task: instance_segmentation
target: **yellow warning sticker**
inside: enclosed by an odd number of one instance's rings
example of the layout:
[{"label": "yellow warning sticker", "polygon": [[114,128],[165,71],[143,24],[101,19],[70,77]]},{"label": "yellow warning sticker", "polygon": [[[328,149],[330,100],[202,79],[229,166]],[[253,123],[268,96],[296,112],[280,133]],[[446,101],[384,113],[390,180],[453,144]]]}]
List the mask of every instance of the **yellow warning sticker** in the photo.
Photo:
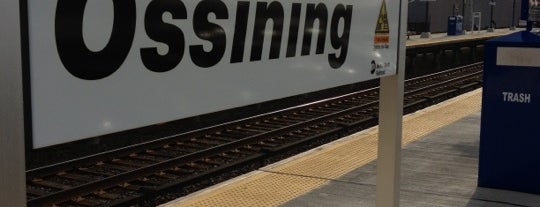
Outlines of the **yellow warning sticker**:
[{"label": "yellow warning sticker", "polygon": [[389,48],[390,37],[389,36],[390,31],[389,27],[388,18],[385,0],[383,0],[380,9],[379,14],[376,25],[374,41],[374,48],[377,49],[385,49]]}]

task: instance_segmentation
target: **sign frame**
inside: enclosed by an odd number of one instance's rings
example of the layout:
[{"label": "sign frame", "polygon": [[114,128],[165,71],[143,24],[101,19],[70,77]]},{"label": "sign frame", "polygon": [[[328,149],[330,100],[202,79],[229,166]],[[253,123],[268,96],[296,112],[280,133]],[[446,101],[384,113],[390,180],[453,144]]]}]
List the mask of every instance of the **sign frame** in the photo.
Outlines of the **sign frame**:
[{"label": "sign frame", "polygon": [[[25,191],[25,137],[29,136],[28,114],[26,110],[30,101],[25,93],[27,89],[22,85],[29,80],[24,78],[24,74],[28,73],[28,65],[23,61],[28,59],[27,53],[20,51],[27,49],[27,34],[25,20],[26,1],[12,0],[0,1],[0,16],[4,20],[0,22],[0,27],[5,28],[3,37],[0,41],[0,46],[4,48],[11,48],[14,52],[7,53],[0,57],[0,61],[5,69],[0,70],[0,111],[3,115],[0,119],[0,166],[4,170],[0,171],[0,192],[0,203],[10,206],[26,206]],[[377,206],[399,206],[399,191],[402,125],[403,96],[403,87],[405,68],[405,40],[407,8],[407,3],[400,1],[398,67],[396,75],[381,78],[379,141],[379,154],[377,170],[376,201]]]},{"label": "sign frame", "polygon": [[23,86],[23,74],[21,52],[21,18],[19,7],[22,3],[18,0],[4,0],[0,2],[0,28],[2,28],[2,35],[0,38],[0,47],[10,50],[3,53],[0,57],[0,62],[2,66],[0,73],[0,167],[0,196],[0,204],[7,206],[26,206],[26,187],[25,164],[25,149],[24,144],[25,140]]},{"label": "sign frame", "polygon": [[[42,112],[39,111],[54,111],[52,110],[34,110],[32,103],[33,104],[38,102],[36,101],[44,100],[43,98],[39,98],[40,96],[37,96],[38,98],[34,98],[27,94],[43,94],[33,88],[43,89],[44,88],[34,82],[35,78],[31,78],[30,75],[33,70],[31,72],[31,68],[33,63],[29,63],[31,58],[34,58],[39,55],[31,53],[30,54],[32,46],[28,41],[33,40],[35,43],[35,38],[32,38],[32,35],[28,34],[27,35],[23,34],[23,43],[24,44],[23,50],[29,52],[23,52],[23,60],[24,67],[23,65],[25,76],[25,98],[26,96],[25,107],[27,112],[26,115],[27,116],[26,127],[27,130],[32,130],[27,132],[27,148],[30,149],[50,146],[58,144],[61,144],[61,142],[54,143],[49,145],[45,144],[46,145],[40,144],[36,144],[35,141],[40,133],[39,130],[44,128],[42,124],[36,124],[39,123],[47,123],[48,127],[51,123],[40,121],[44,119],[43,118],[35,120],[34,117],[47,117],[42,115],[35,115]],[[159,123],[186,118],[194,116],[213,112],[221,110],[233,108],[266,101],[273,100],[279,98],[287,97],[288,96],[301,94],[300,92],[295,94],[289,94],[285,95],[281,94],[272,98],[261,98],[257,99],[256,98],[257,102],[247,102],[242,104],[234,105],[225,105],[220,109],[214,109],[206,111],[203,113],[198,112],[198,113],[193,112],[190,116],[179,116],[174,119],[169,118],[156,121],[149,121],[143,125],[142,124],[129,128],[120,128],[121,130],[114,131],[110,131],[106,133],[100,133],[103,135],[121,131],[127,130]],[[375,64],[375,73],[371,71],[371,74],[375,74],[374,77],[368,78],[366,79],[373,79],[378,78],[383,76],[387,76],[395,73],[397,67],[396,63],[392,57],[392,60],[388,59],[392,64],[385,64],[388,62],[379,62],[377,58],[376,61],[371,60],[371,67],[373,68]],[[119,122],[114,120],[110,122],[106,120],[101,123],[103,129],[111,126],[115,127],[118,125],[114,124]],[[29,8],[28,2],[32,0],[21,0],[27,3],[23,6],[25,6],[22,10],[25,17],[29,19],[33,18],[28,16]],[[391,44],[391,50],[380,50],[384,58],[385,51],[395,51],[395,47],[398,47],[395,41],[397,40],[392,40],[390,46]],[[396,28],[397,26],[394,25],[398,24],[394,21],[391,23],[394,24],[391,31],[392,39],[395,39],[397,35]],[[78,139],[71,139],[71,137],[65,139],[68,140],[75,141],[87,138],[95,137],[96,136],[100,136],[100,134],[94,134],[96,135],[82,136]],[[318,86],[322,88],[314,89],[310,89],[310,91],[303,89],[302,93],[310,92],[319,90],[330,87],[326,86],[324,87]],[[354,56],[350,52],[353,48],[349,48],[349,55],[348,59],[352,60]],[[329,48],[330,44],[329,38],[330,34],[327,34],[327,41],[326,39],[327,48]],[[28,28],[31,20],[27,20],[26,23],[23,23],[24,27]],[[234,21],[234,14],[235,13],[231,12],[229,21]],[[82,116],[72,110],[69,112],[64,112],[67,114],[76,114]],[[302,41],[302,36],[299,32],[299,37],[298,39],[299,45]],[[53,125],[49,131],[53,131],[56,126],[57,129],[59,125]],[[365,31],[372,33],[374,32],[369,30],[375,30],[375,28],[369,28]],[[366,39],[360,38],[355,41],[361,41],[362,43],[366,41]],[[287,41],[287,37],[284,33],[283,43]],[[391,10],[393,12],[398,9],[394,5]],[[383,40],[383,44],[377,46],[385,48],[384,41]],[[344,82],[340,85],[345,85],[353,82]],[[395,5],[396,0],[388,1]],[[329,12],[333,11],[332,10],[333,6],[329,6]],[[312,54],[315,49],[315,45],[312,45]],[[342,3],[347,4],[351,1],[346,0]],[[331,87],[341,86],[334,83]],[[38,139],[45,140],[50,140],[46,137],[44,138],[40,138]],[[352,24],[362,25],[358,21]],[[91,127],[96,127],[98,126],[95,122]],[[329,3],[329,5],[339,4],[340,2],[336,3]],[[312,1],[301,3],[303,4],[312,3]],[[329,21],[333,13],[329,13]],[[54,98],[48,98],[54,100],[58,100],[58,97]],[[302,59],[297,61],[311,62],[310,61],[306,61]],[[246,48],[247,53],[249,53],[249,48],[250,47]],[[385,73],[385,70],[389,70],[386,68],[391,68],[390,70]],[[315,42],[317,38],[313,37],[313,41]],[[367,56],[361,56],[364,58],[370,58]],[[56,137],[53,134],[48,137]],[[303,12],[302,15],[304,15],[304,8],[302,8]],[[284,59],[286,57],[280,57],[280,59]],[[364,22],[368,20],[363,20],[360,22]],[[351,41],[350,45],[353,45],[352,40]],[[190,59],[185,56],[184,59]],[[362,80],[356,80],[357,83]],[[32,136],[37,133],[36,137]],[[285,25],[284,27],[286,28],[289,26]],[[351,40],[353,35],[351,32]],[[45,104],[40,104],[41,107]],[[121,113],[126,114],[126,111]],[[375,3],[368,3],[372,5]],[[356,9],[361,8],[357,6]],[[273,2],[272,0],[267,2]],[[376,2],[378,5],[380,2]],[[138,28],[141,25],[137,25]],[[324,53],[325,56],[328,53]],[[359,65],[354,67],[360,67]],[[111,97],[109,94],[107,97]],[[48,105],[54,105],[53,103]],[[397,19],[395,16],[394,14],[394,18]],[[70,121],[64,121],[67,122],[72,122]],[[66,127],[69,128],[74,128],[72,127]],[[382,3],[386,1],[381,1]],[[298,90],[297,88],[293,90]],[[43,97],[45,95],[40,95]],[[142,106],[138,108],[143,108]],[[91,109],[87,111],[92,111]],[[60,114],[59,112],[55,114]],[[287,47],[287,44],[284,46]],[[388,48],[388,45],[385,47]],[[384,40],[384,36],[382,39]],[[68,135],[67,137],[72,135]],[[136,21],[140,22],[139,20]],[[358,11],[355,12],[358,13]],[[375,23],[375,21],[372,22]],[[229,50],[229,48],[226,49]],[[248,40],[249,42],[249,37]],[[162,74],[157,74],[160,75]],[[281,84],[276,84],[279,85]],[[48,102],[50,101],[45,101]],[[85,101],[80,101],[83,102]],[[127,119],[130,120],[132,119]],[[69,125],[72,126],[74,125]]]}]

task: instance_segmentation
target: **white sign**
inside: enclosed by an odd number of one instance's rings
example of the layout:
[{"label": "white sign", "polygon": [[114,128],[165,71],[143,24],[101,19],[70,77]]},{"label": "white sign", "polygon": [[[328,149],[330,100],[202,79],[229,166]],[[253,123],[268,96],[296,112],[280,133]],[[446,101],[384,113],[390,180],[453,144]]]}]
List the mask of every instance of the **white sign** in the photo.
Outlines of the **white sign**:
[{"label": "white sign", "polygon": [[497,55],[496,64],[503,66],[510,66],[533,67],[540,67],[540,59],[537,57],[540,57],[540,48],[534,48],[512,47],[497,47]]},{"label": "white sign", "polygon": [[301,1],[228,1],[206,0],[199,1],[163,0],[28,0],[28,51],[33,147],[38,148],[135,128],[281,98],[395,74],[398,45],[399,0],[359,1],[355,0]]}]

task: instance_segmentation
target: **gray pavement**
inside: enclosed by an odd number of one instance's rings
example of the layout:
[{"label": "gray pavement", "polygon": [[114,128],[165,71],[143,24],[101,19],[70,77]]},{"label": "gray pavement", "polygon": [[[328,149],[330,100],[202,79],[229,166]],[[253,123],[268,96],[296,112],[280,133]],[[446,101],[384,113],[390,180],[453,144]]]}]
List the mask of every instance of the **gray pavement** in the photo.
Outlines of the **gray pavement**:
[{"label": "gray pavement", "polygon": [[[410,207],[431,207],[435,206],[448,207],[488,207],[525,206],[529,207],[540,206],[540,196],[523,193],[477,187],[478,157],[480,122],[480,113],[478,112],[450,125],[440,129],[406,146],[402,152],[401,206]],[[328,184],[284,204],[283,207],[321,206],[353,206],[357,207],[370,206],[375,206],[375,175],[376,163],[375,161],[333,181]]]}]

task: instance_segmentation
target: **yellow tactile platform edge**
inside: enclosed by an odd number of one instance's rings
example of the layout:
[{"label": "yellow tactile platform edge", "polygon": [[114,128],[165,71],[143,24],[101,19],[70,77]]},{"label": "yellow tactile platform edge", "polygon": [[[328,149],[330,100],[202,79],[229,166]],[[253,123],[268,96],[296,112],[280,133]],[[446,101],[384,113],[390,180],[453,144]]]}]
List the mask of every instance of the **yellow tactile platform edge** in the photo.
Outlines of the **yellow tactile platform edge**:
[{"label": "yellow tactile platform edge", "polygon": [[419,38],[407,40],[406,46],[410,47],[414,47],[433,44],[446,43],[457,41],[468,41],[476,39],[487,38],[492,38],[509,34],[514,33],[521,30],[496,29],[495,32],[486,32],[485,30],[480,32],[477,31],[471,34],[469,33],[464,35],[446,36],[448,35],[435,34],[430,38]]},{"label": "yellow tactile platform edge", "polygon": [[[244,206],[277,206],[325,184],[331,180],[339,177],[376,159],[378,127],[374,127],[294,157],[275,165],[270,166],[229,183],[223,184],[211,189],[197,193],[193,196],[179,199],[163,206],[167,207],[194,206],[229,206],[233,207]],[[416,140],[438,129],[454,122],[473,113],[480,111],[481,105],[481,88],[453,99],[406,116],[403,122],[403,146]]]}]

